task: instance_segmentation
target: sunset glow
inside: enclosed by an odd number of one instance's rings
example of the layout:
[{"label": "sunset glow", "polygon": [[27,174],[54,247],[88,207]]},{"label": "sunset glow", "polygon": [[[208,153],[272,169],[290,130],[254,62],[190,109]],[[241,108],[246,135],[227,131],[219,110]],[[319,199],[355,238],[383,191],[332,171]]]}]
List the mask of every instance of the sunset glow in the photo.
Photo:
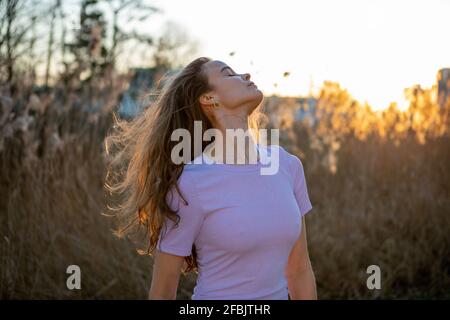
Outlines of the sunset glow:
[{"label": "sunset glow", "polygon": [[[168,0],[151,1],[164,10],[164,15],[154,20],[156,24],[168,20],[174,21],[200,43],[199,53],[229,63],[237,72],[250,72],[253,80],[265,94],[296,95],[306,95],[317,90],[324,80],[337,81],[362,103],[366,101],[376,110],[387,108],[391,101],[401,102],[404,88],[417,84],[428,87],[435,83],[437,71],[441,68],[450,67],[450,42],[446,40],[448,36],[448,15],[450,8],[450,1],[333,1],[329,0],[311,1],[237,1],[215,2],[203,0],[184,1]],[[285,71],[290,72],[289,76],[283,77]],[[231,57],[229,52],[236,52]]]}]

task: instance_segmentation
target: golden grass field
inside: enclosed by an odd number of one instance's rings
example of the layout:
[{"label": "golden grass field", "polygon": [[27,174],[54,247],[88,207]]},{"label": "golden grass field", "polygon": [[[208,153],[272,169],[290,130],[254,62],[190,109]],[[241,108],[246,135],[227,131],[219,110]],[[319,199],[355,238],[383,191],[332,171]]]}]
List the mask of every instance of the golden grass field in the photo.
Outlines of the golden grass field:
[{"label": "golden grass field", "polygon": [[[316,277],[319,299],[359,299],[450,298],[450,139],[447,117],[436,134],[430,134],[431,123],[417,140],[418,126],[394,136],[393,128],[398,129],[403,124],[392,121],[381,130],[384,134],[361,135],[362,129],[356,126],[366,123],[367,117],[348,123],[327,126],[313,131],[301,122],[294,122],[283,106],[273,107],[268,111],[284,121],[276,124],[281,130],[281,144],[302,159],[313,209],[306,219],[310,254]],[[29,94],[19,97],[3,97],[1,101],[0,198],[0,290],[2,299],[111,299],[146,299],[151,282],[152,257],[138,255],[134,244],[125,239],[118,239],[113,235],[114,221],[103,215],[107,196],[103,185],[106,173],[103,139],[113,122],[111,111],[115,100],[103,101],[105,108],[97,112],[82,112],[70,98],[62,101],[54,93],[46,97]],[[70,291],[66,287],[66,268],[73,263],[81,267],[83,289]],[[380,265],[382,290],[369,290],[366,286],[366,267],[372,264]],[[178,299],[189,299],[197,275],[181,276]],[[322,92],[321,101],[330,101],[331,97]],[[333,104],[335,111],[341,105]],[[275,110],[284,110],[282,115]]]}]

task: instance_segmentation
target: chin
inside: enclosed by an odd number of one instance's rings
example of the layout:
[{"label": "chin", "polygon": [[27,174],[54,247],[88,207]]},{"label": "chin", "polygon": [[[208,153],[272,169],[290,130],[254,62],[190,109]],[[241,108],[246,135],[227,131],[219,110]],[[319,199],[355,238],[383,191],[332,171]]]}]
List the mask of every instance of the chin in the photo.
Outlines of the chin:
[{"label": "chin", "polygon": [[255,95],[252,102],[254,102],[251,104],[252,106],[250,110],[250,114],[251,113],[260,105],[263,100],[264,96],[262,92],[259,90],[256,91],[259,93],[255,94]]},{"label": "chin", "polygon": [[257,89],[256,91],[258,92],[255,94],[255,101],[257,101],[257,105],[259,105],[263,100],[264,96],[261,90]]}]

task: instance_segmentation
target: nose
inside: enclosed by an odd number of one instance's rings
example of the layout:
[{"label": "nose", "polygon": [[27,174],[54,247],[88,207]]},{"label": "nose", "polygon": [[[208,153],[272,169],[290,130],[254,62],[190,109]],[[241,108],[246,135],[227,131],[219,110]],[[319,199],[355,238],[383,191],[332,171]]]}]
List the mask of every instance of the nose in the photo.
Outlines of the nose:
[{"label": "nose", "polygon": [[245,73],[244,76],[244,78],[247,82],[250,78],[250,74],[249,73]]}]

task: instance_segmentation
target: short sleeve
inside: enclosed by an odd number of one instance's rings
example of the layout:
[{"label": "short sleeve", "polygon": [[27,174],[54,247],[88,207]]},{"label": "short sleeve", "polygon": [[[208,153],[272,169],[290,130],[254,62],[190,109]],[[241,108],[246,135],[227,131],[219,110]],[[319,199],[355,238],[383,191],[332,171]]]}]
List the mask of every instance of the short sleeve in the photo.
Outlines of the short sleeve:
[{"label": "short sleeve", "polygon": [[294,193],[302,217],[312,209],[312,205],[309,198],[307,185],[303,167],[301,160],[295,155],[289,154],[289,156],[291,163],[291,167],[293,179],[293,183]]},{"label": "short sleeve", "polygon": [[180,218],[177,227],[174,222],[167,217],[158,239],[157,248],[160,251],[180,256],[190,256],[192,252],[192,247],[199,232],[203,221],[203,215],[199,205],[198,200],[192,185],[190,186],[186,184],[186,188],[187,192],[183,192],[183,188],[179,187],[188,204],[187,205],[174,187],[167,194],[167,201],[171,208],[178,211],[177,213]]}]

